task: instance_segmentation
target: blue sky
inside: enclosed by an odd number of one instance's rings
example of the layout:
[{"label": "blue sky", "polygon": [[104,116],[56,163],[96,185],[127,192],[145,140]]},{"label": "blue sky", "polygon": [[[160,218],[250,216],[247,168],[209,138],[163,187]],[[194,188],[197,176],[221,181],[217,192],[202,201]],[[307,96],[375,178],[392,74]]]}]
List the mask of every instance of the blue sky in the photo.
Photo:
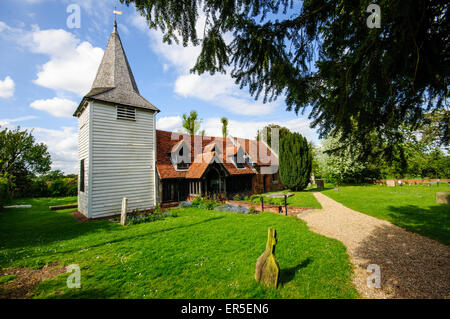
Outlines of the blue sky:
[{"label": "blue sky", "polygon": [[[0,126],[12,128],[18,126],[33,130],[37,140],[46,143],[52,156],[54,169],[61,169],[67,173],[77,172],[77,120],[71,115],[83,96],[90,88],[113,27],[113,10],[115,6],[124,13],[118,17],[119,33],[141,94],[162,111],[157,116],[157,128],[176,132],[181,126],[181,115],[195,109],[203,120],[202,127],[208,135],[221,135],[220,117],[228,116],[230,135],[254,139],[257,129],[269,123],[279,124],[301,133],[317,145],[318,141],[316,131],[310,128],[307,114],[299,116],[287,111],[282,97],[273,103],[263,104],[262,100],[255,101],[245,88],[241,90],[228,75],[217,74],[213,76],[206,74],[200,76],[188,73],[194,64],[200,48],[163,44],[160,31],[149,30],[144,19],[137,14],[134,8],[120,5],[119,1],[109,0],[19,0],[15,1],[0,1],[0,45]],[[72,3],[80,6],[81,28],[70,28],[66,22],[70,14],[67,9]],[[200,19],[199,25],[205,22]]]}]

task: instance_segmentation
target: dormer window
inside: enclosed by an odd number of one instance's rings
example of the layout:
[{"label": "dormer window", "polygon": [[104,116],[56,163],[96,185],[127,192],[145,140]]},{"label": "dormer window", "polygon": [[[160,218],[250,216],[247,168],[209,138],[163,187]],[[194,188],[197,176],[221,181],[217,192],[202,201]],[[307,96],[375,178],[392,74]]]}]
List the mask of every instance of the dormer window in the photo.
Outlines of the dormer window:
[{"label": "dormer window", "polygon": [[176,170],[185,170],[189,169],[190,163],[191,162],[190,155],[190,150],[184,141],[180,141],[172,148],[171,157],[173,165]]},{"label": "dormer window", "polygon": [[185,170],[189,169],[189,163],[186,163],[183,161],[177,164],[177,170]]},{"label": "dormer window", "polygon": [[245,166],[242,156],[241,159],[240,157],[238,162],[238,158],[238,154],[237,154],[235,155],[234,156],[234,161],[236,165],[236,167],[242,169],[240,168],[245,168]]},{"label": "dormer window", "polygon": [[136,119],[136,109],[132,107],[122,106],[118,105],[116,106],[117,112],[117,119],[130,120],[135,121]]}]

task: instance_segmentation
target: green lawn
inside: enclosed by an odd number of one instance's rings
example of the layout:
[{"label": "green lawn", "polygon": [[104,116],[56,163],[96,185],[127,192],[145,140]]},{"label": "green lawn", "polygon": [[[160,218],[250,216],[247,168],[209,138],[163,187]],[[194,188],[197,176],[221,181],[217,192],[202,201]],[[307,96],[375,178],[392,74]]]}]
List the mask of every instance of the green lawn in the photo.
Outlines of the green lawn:
[{"label": "green lawn", "polygon": [[447,245],[450,245],[450,205],[437,205],[435,196],[436,192],[450,192],[450,186],[442,184],[438,186],[422,186],[424,185],[393,187],[368,185],[366,186],[340,186],[338,192],[331,189],[324,190],[323,193],[350,208],[369,215],[392,222],[394,224],[416,233],[438,240]]},{"label": "green lawn", "polygon": [[[38,199],[15,201],[15,204],[32,203],[33,209],[11,209],[0,211],[0,269],[20,267],[39,268],[46,264],[58,262],[64,265],[79,264],[81,268],[81,289],[70,289],[66,287],[67,273],[41,283],[33,292],[35,298],[359,298],[358,293],[351,284],[352,269],[345,247],[339,242],[311,232],[303,222],[297,218],[268,213],[250,215],[190,208],[178,210],[178,216],[143,224],[123,226],[105,220],[78,224],[67,211],[51,212],[47,206],[74,202],[75,198],[60,199]],[[265,248],[268,227],[275,227],[278,234],[276,253],[280,267],[280,287],[276,290],[265,288],[255,282],[254,275],[256,260]]]},{"label": "green lawn", "polygon": [[248,201],[258,203],[260,203],[260,196],[264,196],[264,203],[271,204],[280,205],[284,205],[284,198],[271,198],[265,196],[275,193],[294,193],[294,196],[287,198],[287,202],[288,206],[313,207],[317,208],[321,208],[321,206],[314,196],[311,190],[307,190],[299,192],[293,192],[289,190],[284,190],[282,191],[265,193],[260,195],[254,195],[247,200],[244,199],[243,201]]}]

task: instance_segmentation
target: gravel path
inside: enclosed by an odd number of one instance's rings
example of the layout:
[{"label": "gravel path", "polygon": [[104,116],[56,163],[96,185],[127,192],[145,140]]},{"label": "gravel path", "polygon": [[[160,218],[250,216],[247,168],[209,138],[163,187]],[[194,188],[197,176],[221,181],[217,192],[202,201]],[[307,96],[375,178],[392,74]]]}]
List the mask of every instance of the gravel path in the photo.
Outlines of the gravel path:
[{"label": "gravel path", "polygon": [[[388,222],[358,212],[348,208],[317,191],[314,195],[323,207],[322,209],[301,214],[297,216],[306,221],[311,230],[326,236],[338,239],[346,246],[352,262],[355,266],[353,282],[355,286],[364,298],[450,298],[450,247],[433,240],[405,230]],[[380,266],[381,274],[381,288],[369,288],[367,284],[367,278],[372,274],[366,271],[369,264],[376,264]]]}]

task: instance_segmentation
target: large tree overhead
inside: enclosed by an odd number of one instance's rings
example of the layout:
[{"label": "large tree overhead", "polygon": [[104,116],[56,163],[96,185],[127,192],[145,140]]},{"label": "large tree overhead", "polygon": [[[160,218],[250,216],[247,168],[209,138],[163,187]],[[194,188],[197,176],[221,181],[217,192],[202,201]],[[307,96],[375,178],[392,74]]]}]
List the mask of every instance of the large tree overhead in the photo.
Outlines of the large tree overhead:
[{"label": "large tree overhead", "polygon": [[[147,20],[150,28],[161,28],[165,42],[180,41],[184,44],[201,45],[202,50],[192,71],[200,74],[231,71],[231,75],[242,88],[246,87],[257,99],[262,93],[264,101],[270,101],[280,96],[284,96],[289,111],[302,112],[309,106],[313,107],[310,115],[321,136],[325,136],[336,127],[343,132],[342,138],[351,135],[363,142],[367,133],[374,131],[392,147],[403,137],[397,130],[400,124],[418,125],[422,122],[424,112],[445,108],[445,98],[448,93],[450,61],[450,53],[448,1],[430,0],[355,0],[351,1],[333,0],[306,0],[302,1],[276,0],[120,0],[127,4],[134,3],[137,9]],[[380,28],[369,28],[366,22],[371,13],[366,10],[373,1],[377,3],[381,10]],[[445,134],[441,142],[448,143],[448,122],[442,124]],[[232,41],[225,41],[225,34],[232,35]],[[205,25],[196,22],[206,17]]]}]

